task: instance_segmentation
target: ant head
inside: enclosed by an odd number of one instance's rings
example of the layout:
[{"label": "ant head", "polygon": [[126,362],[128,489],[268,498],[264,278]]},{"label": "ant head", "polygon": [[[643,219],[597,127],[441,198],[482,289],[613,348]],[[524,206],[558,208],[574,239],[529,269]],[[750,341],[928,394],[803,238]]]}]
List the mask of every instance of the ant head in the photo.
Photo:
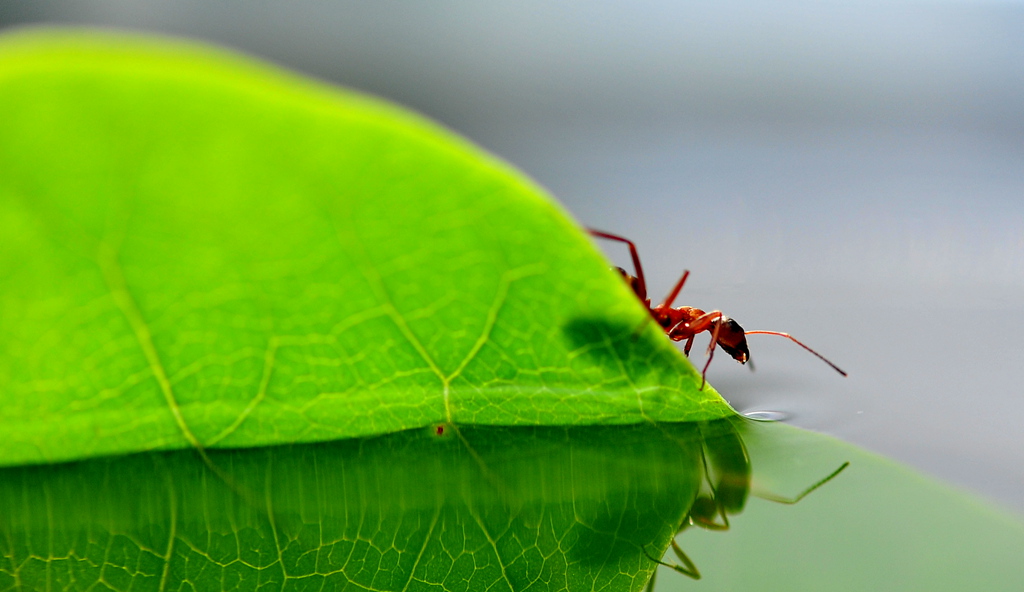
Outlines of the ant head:
[{"label": "ant head", "polygon": [[722,316],[718,322],[720,326],[718,330],[718,337],[717,342],[718,346],[740,363],[745,364],[750,357],[744,331],[740,325],[730,317]]}]

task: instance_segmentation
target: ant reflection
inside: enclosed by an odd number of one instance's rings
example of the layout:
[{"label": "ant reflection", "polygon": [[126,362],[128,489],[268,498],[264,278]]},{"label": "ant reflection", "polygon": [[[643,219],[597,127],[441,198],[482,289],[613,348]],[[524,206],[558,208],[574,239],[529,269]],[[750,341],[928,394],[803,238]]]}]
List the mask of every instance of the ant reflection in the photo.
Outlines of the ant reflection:
[{"label": "ant reflection", "polygon": [[[702,578],[699,570],[674,538],[692,526],[698,526],[707,530],[724,531],[730,528],[728,516],[739,514],[743,510],[750,490],[751,480],[751,463],[740,434],[729,418],[700,424],[703,470],[703,476],[696,496],[671,542],[671,549],[680,563],[670,563],[654,558],[644,546],[643,551],[650,560],[696,580]],[[834,471],[792,498],[781,497],[765,494],[758,494],[759,498],[778,503],[793,505],[834,478],[851,463],[845,461]],[[646,592],[653,592],[656,571],[646,587]]]}]

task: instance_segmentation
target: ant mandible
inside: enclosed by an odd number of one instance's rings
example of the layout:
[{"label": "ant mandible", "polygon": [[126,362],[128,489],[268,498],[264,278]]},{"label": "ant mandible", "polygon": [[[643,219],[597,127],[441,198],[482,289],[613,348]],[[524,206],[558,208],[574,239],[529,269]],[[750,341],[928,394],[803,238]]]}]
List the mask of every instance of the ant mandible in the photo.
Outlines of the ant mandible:
[{"label": "ant mandible", "polygon": [[745,336],[753,334],[775,335],[787,338],[819,358],[843,376],[848,376],[845,372],[823,356],[787,333],[772,331],[744,331],[737,322],[718,310],[707,312],[694,307],[682,306],[673,308],[672,304],[685,284],[690,272],[686,270],[662,303],[653,307],[648,296],[643,272],[636,246],[630,239],[617,235],[588,228],[591,235],[601,238],[625,243],[629,248],[636,276],[631,275],[621,267],[615,268],[623,277],[657,323],[673,341],[685,341],[684,354],[689,355],[695,336],[705,331],[711,332],[711,340],[706,353],[708,358],[702,371],[701,391],[706,383],[706,373],[717,345],[741,364],[745,364],[751,360]]}]

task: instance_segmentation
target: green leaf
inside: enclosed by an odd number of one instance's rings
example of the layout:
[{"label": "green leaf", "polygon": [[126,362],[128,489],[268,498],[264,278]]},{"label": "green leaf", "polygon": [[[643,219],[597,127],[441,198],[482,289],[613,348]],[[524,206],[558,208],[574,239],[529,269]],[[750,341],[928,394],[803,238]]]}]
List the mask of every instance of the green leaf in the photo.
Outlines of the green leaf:
[{"label": "green leaf", "polygon": [[576,425],[712,419],[732,412],[712,388],[698,392],[700,377],[654,326],[633,338],[646,314],[575,223],[522,175],[439,127],[381,101],[334,89],[222,51],[177,42],[93,33],[37,31],[0,40],[0,393],[0,465],[47,462],[158,449],[246,447],[385,434],[432,424]]},{"label": "green leaf", "polygon": [[149,453],[56,465],[0,469],[0,590],[274,590],[477,591],[641,590],[656,565],[647,555],[664,550],[697,490],[703,473],[697,424],[637,426],[462,428],[438,438],[426,428],[370,439],[209,452],[207,465],[192,451]]}]

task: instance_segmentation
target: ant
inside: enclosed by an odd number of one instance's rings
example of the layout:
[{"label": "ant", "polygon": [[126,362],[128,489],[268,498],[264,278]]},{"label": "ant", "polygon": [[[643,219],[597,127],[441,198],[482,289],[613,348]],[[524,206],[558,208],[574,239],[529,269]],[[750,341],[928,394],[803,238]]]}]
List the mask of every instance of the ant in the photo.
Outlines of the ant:
[{"label": "ant", "polygon": [[[674,538],[694,525],[712,531],[726,531],[730,529],[729,515],[739,515],[743,510],[751,489],[752,467],[750,458],[740,432],[730,418],[697,424],[702,439],[699,443],[703,470],[699,489],[670,544],[672,550],[681,564],[669,563],[655,558],[648,553],[646,546],[642,548],[643,553],[652,561],[696,580],[701,579],[701,573]],[[836,477],[849,466],[850,462],[846,461],[831,473],[792,498],[763,493],[755,494],[761,499],[787,505],[794,505]],[[656,573],[652,575],[645,592],[653,592]]]},{"label": "ant", "polygon": [[705,331],[711,332],[711,340],[706,353],[708,358],[702,372],[701,391],[706,383],[706,373],[717,345],[740,363],[745,364],[751,360],[745,336],[753,334],[775,335],[787,338],[819,358],[845,377],[847,373],[820,354],[787,333],[772,331],[746,331],[734,320],[718,310],[707,312],[694,307],[682,306],[673,308],[672,304],[685,284],[690,272],[686,270],[662,303],[653,307],[648,296],[643,272],[637,248],[631,240],[621,236],[588,228],[589,233],[596,237],[625,243],[629,249],[636,275],[632,275],[620,267],[615,267],[647,309],[653,319],[673,341],[686,341],[684,352],[688,357],[696,335]]}]

